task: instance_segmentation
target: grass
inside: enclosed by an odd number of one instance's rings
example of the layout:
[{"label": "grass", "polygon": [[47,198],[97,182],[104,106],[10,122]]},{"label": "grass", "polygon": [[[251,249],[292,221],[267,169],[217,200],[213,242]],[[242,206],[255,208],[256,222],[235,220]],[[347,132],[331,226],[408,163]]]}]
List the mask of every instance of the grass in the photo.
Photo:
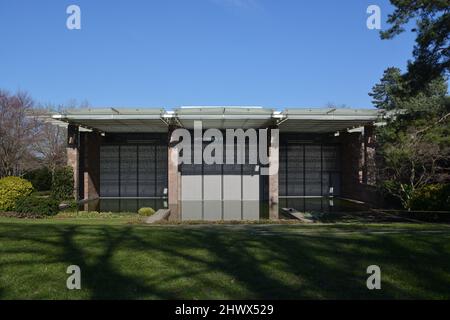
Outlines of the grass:
[{"label": "grass", "polygon": [[145,218],[135,213],[118,213],[108,212],[86,211],[61,211],[55,216],[47,219],[54,220],[58,220],[62,221],[66,220],[70,223],[75,221],[76,222],[80,222],[86,220],[90,221],[94,220],[95,221],[115,220],[120,223],[138,223],[142,222]]},{"label": "grass", "polygon": [[[0,299],[271,299],[419,299],[450,299],[450,229],[447,225],[415,224],[369,224],[291,225],[213,225],[143,226],[122,216],[113,219],[61,217],[52,219],[26,220],[0,217]],[[380,266],[382,273],[382,290],[371,291],[366,288],[366,267],[373,264]],[[82,274],[82,290],[66,290],[67,267],[73,264],[80,266]]]}]

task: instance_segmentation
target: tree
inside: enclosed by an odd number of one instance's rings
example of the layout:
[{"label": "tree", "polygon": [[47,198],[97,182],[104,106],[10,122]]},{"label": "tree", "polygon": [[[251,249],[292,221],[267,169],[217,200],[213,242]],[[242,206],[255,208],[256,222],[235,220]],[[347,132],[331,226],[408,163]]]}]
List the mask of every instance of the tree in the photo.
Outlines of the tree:
[{"label": "tree", "polygon": [[384,73],[383,77],[370,94],[374,99],[374,106],[393,111],[392,116],[387,120],[387,124],[377,129],[377,157],[378,179],[380,187],[389,194],[399,199],[404,208],[411,209],[411,201],[417,190],[430,183],[439,183],[446,182],[449,178],[448,164],[450,160],[450,98],[446,96],[447,86],[445,79],[441,77],[434,79],[420,91],[414,94],[409,90],[404,78],[399,69],[389,68]]},{"label": "tree", "polygon": [[445,78],[441,76],[434,79],[430,82],[424,85],[421,90],[416,92],[412,91],[408,85],[407,81],[399,68],[391,67],[385,70],[379,83],[374,86],[369,94],[373,98],[372,102],[375,107],[386,110],[400,110],[408,111],[411,116],[418,116],[413,113],[420,112],[433,113],[445,111],[445,104],[444,100],[446,99],[448,86]]},{"label": "tree", "polygon": [[[41,120],[41,122],[38,134],[32,147],[37,160],[41,166],[47,167],[53,175],[56,169],[65,166],[67,162],[66,146],[67,132],[66,128]],[[42,116],[48,117],[48,112],[53,108],[48,105],[46,109],[38,109],[33,112],[42,120]],[[58,108],[62,110],[62,107]]]},{"label": "tree", "polygon": [[416,44],[413,50],[414,61],[409,61],[408,66],[408,72],[404,75],[411,89],[415,92],[422,90],[428,83],[437,78],[448,75],[450,68],[449,36],[450,32],[450,6],[448,0],[391,0],[392,5],[396,8],[394,12],[388,16],[387,22],[392,26],[387,30],[381,32],[381,39],[391,39],[405,31],[405,26],[412,20],[416,21],[416,26],[411,31],[416,33]]},{"label": "tree", "polygon": [[386,110],[392,110],[396,108],[399,102],[398,99],[400,99],[403,94],[403,83],[401,71],[399,68],[391,67],[385,70],[381,79],[380,83],[375,85],[372,90],[369,94],[373,99],[372,103],[378,108]]},{"label": "tree", "polygon": [[[20,92],[13,94],[0,90],[0,177],[9,176],[20,176],[33,169],[45,167],[49,169],[53,175],[56,169],[66,165],[66,128],[55,125],[46,121],[49,111],[54,107],[48,106],[45,108],[36,106],[36,104],[30,96],[26,93]],[[60,112],[66,109],[63,105],[57,108]]]},{"label": "tree", "polygon": [[26,93],[22,92],[12,95],[5,91],[0,91],[0,177],[9,176],[20,176],[29,168],[34,158],[32,147],[37,138],[37,134],[39,130],[39,124],[36,118],[28,116],[34,105],[33,99]]},{"label": "tree", "polygon": [[394,125],[388,126],[382,129],[380,133],[380,143],[379,154],[382,158],[382,162],[379,166],[379,176],[382,188],[391,195],[399,199],[404,208],[410,210],[411,208],[411,202],[416,192],[427,184],[434,183],[442,183],[449,179],[449,174],[447,165],[450,160],[450,127],[447,115],[426,127],[421,127],[410,125],[404,129],[400,129]]}]

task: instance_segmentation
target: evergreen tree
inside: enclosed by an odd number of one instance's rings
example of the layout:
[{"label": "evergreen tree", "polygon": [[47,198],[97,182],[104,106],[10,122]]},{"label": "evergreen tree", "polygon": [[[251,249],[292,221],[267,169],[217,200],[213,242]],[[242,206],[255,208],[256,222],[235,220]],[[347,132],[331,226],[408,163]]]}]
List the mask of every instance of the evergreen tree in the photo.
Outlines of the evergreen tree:
[{"label": "evergreen tree", "polygon": [[394,12],[390,14],[387,22],[392,25],[388,30],[380,32],[382,39],[392,39],[397,35],[405,31],[405,26],[412,21],[416,21],[416,26],[411,31],[416,33],[416,45],[414,46],[413,53],[414,60],[408,62],[408,71],[405,76],[411,89],[415,92],[423,89],[428,83],[437,78],[448,75],[450,68],[449,34],[450,34],[450,0],[391,0],[391,4],[396,8]]}]

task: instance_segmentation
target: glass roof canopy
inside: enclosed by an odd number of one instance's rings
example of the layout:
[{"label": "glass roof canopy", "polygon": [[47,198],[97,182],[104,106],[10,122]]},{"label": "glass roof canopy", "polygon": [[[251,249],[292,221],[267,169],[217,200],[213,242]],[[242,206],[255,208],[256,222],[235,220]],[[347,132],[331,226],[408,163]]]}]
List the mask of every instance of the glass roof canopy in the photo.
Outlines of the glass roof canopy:
[{"label": "glass roof canopy", "polygon": [[251,128],[265,128],[271,126],[278,126],[281,132],[294,132],[317,133],[336,132],[361,126],[380,121],[384,115],[384,111],[375,109],[323,108],[295,108],[282,111],[259,107],[182,107],[168,111],[162,108],[128,109],[124,108],[82,109],[67,110],[61,113],[47,115],[52,121],[76,124],[83,128],[103,132],[167,132],[170,125],[192,129],[195,121],[201,121],[203,128],[215,128],[219,129],[238,128],[246,129]]}]

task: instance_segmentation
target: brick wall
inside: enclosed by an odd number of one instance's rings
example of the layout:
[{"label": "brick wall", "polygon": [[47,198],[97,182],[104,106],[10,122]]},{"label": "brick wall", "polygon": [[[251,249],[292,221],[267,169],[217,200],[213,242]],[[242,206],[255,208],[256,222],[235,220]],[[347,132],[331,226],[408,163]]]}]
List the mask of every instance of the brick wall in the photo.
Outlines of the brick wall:
[{"label": "brick wall", "polygon": [[72,168],[74,176],[74,195],[75,199],[79,200],[79,150],[78,146],[79,130],[78,126],[70,124],[68,127],[67,148],[67,165]]},{"label": "brick wall", "polygon": [[82,134],[81,144],[82,142],[84,145],[82,149],[83,151],[83,178],[84,188],[83,186],[84,194],[84,199],[95,199],[99,197],[100,193],[100,153],[101,137],[99,133],[95,132],[86,132]]},{"label": "brick wall", "polygon": [[342,183],[342,196],[348,198],[365,202],[377,206],[383,206],[383,199],[375,186],[375,178],[374,143],[373,130],[367,128],[364,135],[358,132],[352,133],[341,133],[340,138],[341,143]]}]

